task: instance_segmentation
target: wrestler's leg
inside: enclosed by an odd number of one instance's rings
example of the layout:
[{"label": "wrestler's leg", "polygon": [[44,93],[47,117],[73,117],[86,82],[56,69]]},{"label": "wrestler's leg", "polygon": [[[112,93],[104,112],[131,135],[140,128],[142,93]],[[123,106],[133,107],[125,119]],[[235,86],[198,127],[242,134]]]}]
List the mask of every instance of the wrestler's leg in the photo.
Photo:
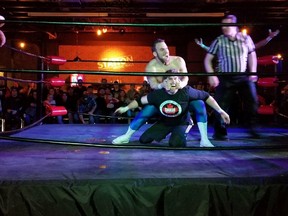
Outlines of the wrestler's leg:
[{"label": "wrestler's leg", "polygon": [[190,112],[194,112],[196,116],[196,119],[197,123],[201,138],[200,143],[200,147],[214,147],[212,143],[209,141],[207,133],[207,113],[206,109],[205,102],[201,100],[194,100],[190,102],[189,106],[189,110]]},{"label": "wrestler's leg", "polygon": [[169,146],[174,147],[186,147],[187,140],[186,139],[187,135],[186,130],[187,130],[187,126],[190,126],[188,125],[181,125],[174,127],[174,128],[171,134],[169,141]]},{"label": "wrestler's leg", "polygon": [[147,105],[143,107],[143,108],[132,121],[130,124],[128,129],[126,133],[118,137],[111,142],[114,144],[122,144],[129,143],[131,136],[143,125],[153,116],[157,114],[157,109],[152,105]]},{"label": "wrestler's leg", "polygon": [[171,130],[170,127],[165,126],[163,123],[156,122],[158,123],[156,123],[145,131],[140,137],[139,140],[141,143],[146,144],[153,142],[154,140],[158,142],[159,142],[167,137],[166,136],[170,133]]},{"label": "wrestler's leg", "polygon": [[158,111],[157,110],[155,106],[151,105],[145,105],[143,108],[136,116],[132,121],[130,124],[130,127],[131,129],[136,131],[143,125],[152,117],[157,114]]}]

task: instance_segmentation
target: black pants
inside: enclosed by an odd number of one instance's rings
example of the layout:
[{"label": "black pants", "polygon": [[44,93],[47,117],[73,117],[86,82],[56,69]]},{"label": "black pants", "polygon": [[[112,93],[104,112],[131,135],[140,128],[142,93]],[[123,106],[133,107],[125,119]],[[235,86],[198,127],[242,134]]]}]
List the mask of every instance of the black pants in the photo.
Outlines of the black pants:
[{"label": "black pants", "polygon": [[154,140],[158,142],[166,138],[167,135],[171,133],[171,135],[169,141],[169,146],[176,147],[185,147],[186,145],[186,140],[187,134],[189,131],[192,125],[186,125],[170,126],[166,126],[164,123],[160,122],[156,122],[156,123],[144,132],[141,136],[139,140],[141,143],[145,144],[153,142]]},{"label": "black pants", "polygon": [[[247,119],[246,126],[252,128],[255,126],[257,118],[258,103],[258,99],[257,94],[255,83],[248,80],[248,77],[242,77],[238,78],[233,76],[234,77],[225,77],[219,78],[220,84],[216,88],[215,95],[215,99],[224,111],[225,110],[229,115],[231,112],[231,105],[235,98],[235,93],[238,92],[242,102],[242,107],[244,115],[242,119]],[[214,129],[214,134],[219,135],[227,135],[226,125],[225,124],[218,113],[214,112],[215,114]]]}]

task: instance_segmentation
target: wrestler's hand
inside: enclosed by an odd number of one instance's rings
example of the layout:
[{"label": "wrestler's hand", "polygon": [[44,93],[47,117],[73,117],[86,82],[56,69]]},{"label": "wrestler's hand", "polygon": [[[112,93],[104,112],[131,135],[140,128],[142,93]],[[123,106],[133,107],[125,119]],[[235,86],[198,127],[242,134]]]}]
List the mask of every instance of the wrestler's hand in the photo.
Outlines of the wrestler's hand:
[{"label": "wrestler's hand", "polygon": [[169,84],[167,80],[165,80],[167,79],[163,80],[162,84],[161,84],[164,89],[168,91],[169,91],[171,86]]},{"label": "wrestler's hand", "polygon": [[271,39],[277,36],[280,32],[280,30],[277,30],[273,32],[272,31],[271,29],[267,30],[269,31],[269,36]]},{"label": "wrestler's hand", "polygon": [[0,30],[0,47],[2,47],[6,42],[6,38],[4,33]]},{"label": "wrestler's hand", "polygon": [[203,46],[203,42],[202,38],[197,39],[196,37],[195,42],[196,44],[200,46]]},{"label": "wrestler's hand", "polygon": [[114,113],[118,113],[121,114],[127,112],[129,110],[128,106],[124,106],[126,107],[120,107],[117,109],[116,109]]},{"label": "wrestler's hand", "polygon": [[209,76],[208,79],[208,83],[209,83],[211,87],[217,87],[219,84],[219,80],[217,76]]},{"label": "wrestler's hand", "polygon": [[222,119],[225,123],[226,124],[230,124],[230,118],[228,114],[223,110],[222,110],[218,112],[220,113],[218,114],[220,114]]},{"label": "wrestler's hand", "polygon": [[176,85],[177,89],[181,89],[185,87],[186,85],[186,83],[182,81],[180,80],[182,79],[178,79],[176,83]]}]

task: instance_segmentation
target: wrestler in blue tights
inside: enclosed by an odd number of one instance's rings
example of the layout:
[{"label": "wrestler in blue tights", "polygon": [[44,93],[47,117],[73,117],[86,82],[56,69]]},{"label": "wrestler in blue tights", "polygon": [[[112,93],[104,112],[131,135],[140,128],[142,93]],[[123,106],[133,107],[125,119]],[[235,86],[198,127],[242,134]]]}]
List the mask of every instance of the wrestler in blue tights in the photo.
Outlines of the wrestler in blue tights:
[{"label": "wrestler in blue tights", "polygon": [[[131,129],[136,131],[143,125],[152,117],[156,115],[157,115],[158,112],[156,108],[152,105],[147,105],[143,107],[143,108],[137,115],[130,124],[130,127]],[[191,112],[195,112],[196,116],[196,121],[199,122],[203,122],[203,123],[207,122],[207,116],[206,107],[204,101],[200,100],[193,100],[195,101],[191,101],[189,105],[189,111]]]}]

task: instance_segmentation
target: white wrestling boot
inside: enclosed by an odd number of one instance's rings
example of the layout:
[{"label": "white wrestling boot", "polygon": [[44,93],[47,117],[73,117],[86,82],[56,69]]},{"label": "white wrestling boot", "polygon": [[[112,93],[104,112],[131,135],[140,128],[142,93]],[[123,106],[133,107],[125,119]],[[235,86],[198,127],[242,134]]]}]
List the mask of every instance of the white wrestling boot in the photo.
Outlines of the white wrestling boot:
[{"label": "white wrestling boot", "polygon": [[129,143],[131,137],[136,131],[137,130],[133,130],[129,127],[126,133],[116,138],[112,141],[112,144],[124,144]]},{"label": "white wrestling boot", "polygon": [[215,147],[210,141],[208,138],[207,131],[207,122],[203,123],[204,122],[197,122],[197,123],[199,130],[201,138],[200,143],[200,147]]}]

